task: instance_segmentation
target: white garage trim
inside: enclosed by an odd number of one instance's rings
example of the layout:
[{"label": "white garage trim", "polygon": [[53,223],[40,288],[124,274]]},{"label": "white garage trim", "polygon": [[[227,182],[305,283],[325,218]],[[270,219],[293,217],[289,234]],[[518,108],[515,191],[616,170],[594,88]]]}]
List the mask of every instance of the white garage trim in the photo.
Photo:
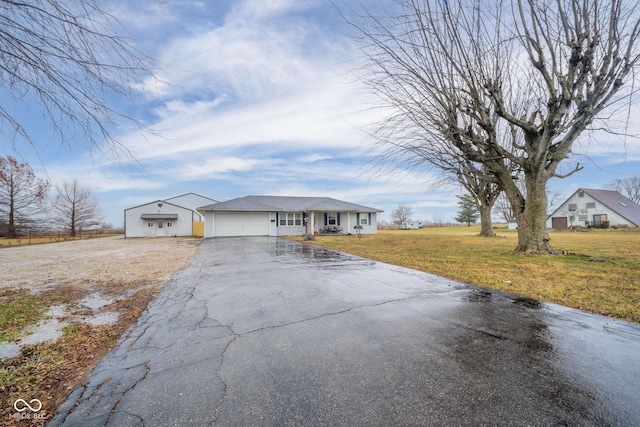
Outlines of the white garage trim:
[{"label": "white garage trim", "polygon": [[270,234],[270,220],[269,213],[261,212],[254,213],[242,212],[229,213],[217,212],[214,215],[214,237],[220,237],[243,236],[265,236]]}]

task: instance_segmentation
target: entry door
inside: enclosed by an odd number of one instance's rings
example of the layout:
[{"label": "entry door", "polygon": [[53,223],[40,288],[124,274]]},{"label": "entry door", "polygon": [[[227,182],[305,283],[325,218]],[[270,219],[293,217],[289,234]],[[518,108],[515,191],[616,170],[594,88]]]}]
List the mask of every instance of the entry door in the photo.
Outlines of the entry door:
[{"label": "entry door", "polygon": [[157,223],[157,235],[158,237],[165,236],[164,225],[163,220],[158,220]]}]

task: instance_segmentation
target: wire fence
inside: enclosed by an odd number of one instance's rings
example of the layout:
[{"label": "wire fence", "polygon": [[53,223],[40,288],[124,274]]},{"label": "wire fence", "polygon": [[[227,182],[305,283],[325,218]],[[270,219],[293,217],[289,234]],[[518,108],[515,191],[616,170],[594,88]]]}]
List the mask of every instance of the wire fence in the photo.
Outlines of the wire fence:
[{"label": "wire fence", "polygon": [[67,229],[67,231],[62,230],[55,232],[50,231],[36,232],[29,232],[15,238],[0,237],[0,247],[11,247],[27,245],[50,243],[79,240],[107,237],[122,235],[122,230],[107,230],[101,229],[99,230],[80,230],[76,231],[76,235],[72,237]]}]

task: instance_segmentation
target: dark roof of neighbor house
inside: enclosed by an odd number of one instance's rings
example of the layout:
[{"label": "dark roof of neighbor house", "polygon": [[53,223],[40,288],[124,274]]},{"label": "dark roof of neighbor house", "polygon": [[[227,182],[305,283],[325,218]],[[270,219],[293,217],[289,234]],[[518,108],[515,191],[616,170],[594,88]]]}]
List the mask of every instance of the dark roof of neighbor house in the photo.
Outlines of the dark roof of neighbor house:
[{"label": "dark roof of neighbor house", "polygon": [[383,211],[378,209],[339,200],[327,197],[302,197],[280,196],[247,196],[239,198],[233,199],[201,207],[197,210],[210,211],[231,211],[254,212],[277,212],[318,211],[334,211],[367,212],[378,213]]},{"label": "dark roof of neighbor house", "polygon": [[612,190],[588,189],[580,188],[570,196],[567,200],[580,191],[582,191],[611,210],[624,218],[636,226],[640,226],[640,206],[628,198],[616,191]]}]

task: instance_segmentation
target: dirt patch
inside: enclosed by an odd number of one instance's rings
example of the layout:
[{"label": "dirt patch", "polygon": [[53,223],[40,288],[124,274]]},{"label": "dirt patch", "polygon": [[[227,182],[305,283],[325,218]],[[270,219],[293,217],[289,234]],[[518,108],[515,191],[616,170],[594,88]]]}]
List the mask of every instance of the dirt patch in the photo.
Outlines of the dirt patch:
[{"label": "dirt patch", "polygon": [[[23,345],[15,357],[0,360],[0,425],[23,425],[27,420],[18,417],[29,415],[31,425],[44,425],[64,400],[69,391],[86,380],[90,371],[101,358],[115,346],[119,337],[139,316],[172,274],[188,266],[189,260],[195,253],[201,240],[192,238],[126,239],[119,237],[105,238],[22,247],[0,248],[0,302],[26,294],[36,294],[44,309],[52,307],[56,322],[65,325],[62,337],[54,341]],[[37,413],[40,418],[16,410],[13,405],[18,398],[28,402],[37,398],[42,404],[42,409]],[[19,345],[27,337],[26,333],[14,342]]]}]

